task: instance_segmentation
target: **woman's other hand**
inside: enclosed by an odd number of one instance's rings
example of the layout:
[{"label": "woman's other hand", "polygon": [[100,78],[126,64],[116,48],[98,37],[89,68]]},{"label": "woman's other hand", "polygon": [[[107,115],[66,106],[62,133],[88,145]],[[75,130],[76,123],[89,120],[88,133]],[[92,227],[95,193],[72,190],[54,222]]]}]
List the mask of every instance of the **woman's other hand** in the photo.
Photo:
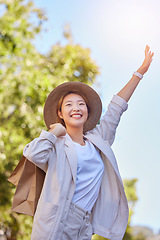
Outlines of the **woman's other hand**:
[{"label": "woman's other hand", "polygon": [[55,123],[55,124],[50,125],[50,129],[49,132],[50,132],[56,136],[56,137],[65,136],[66,134],[66,129],[63,125],[59,123]]}]

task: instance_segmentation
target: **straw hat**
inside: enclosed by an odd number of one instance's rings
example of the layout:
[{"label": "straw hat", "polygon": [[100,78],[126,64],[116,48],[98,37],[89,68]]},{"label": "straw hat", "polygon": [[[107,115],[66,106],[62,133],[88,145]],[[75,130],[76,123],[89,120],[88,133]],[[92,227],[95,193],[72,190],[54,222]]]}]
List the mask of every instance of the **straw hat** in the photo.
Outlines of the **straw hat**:
[{"label": "straw hat", "polygon": [[84,132],[91,130],[95,127],[99,120],[101,115],[102,109],[102,105],[101,100],[99,96],[96,92],[96,91],[86,84],[80,82],[76,82],[72,81],[74,82],[67,82],[62,84],[58,86],[49,94],[45,103],[44,110],[44,120],[47,127],[49,129],[51,124],[53,124],[57,122],[57,107],[58,103],[62,96],[64,96],[68,93],[75,92],[81,94],[84,96],[84,100],[88,100],[86,102],[88,106],[89,110],[89,115],[87,120],[84,125]]}]

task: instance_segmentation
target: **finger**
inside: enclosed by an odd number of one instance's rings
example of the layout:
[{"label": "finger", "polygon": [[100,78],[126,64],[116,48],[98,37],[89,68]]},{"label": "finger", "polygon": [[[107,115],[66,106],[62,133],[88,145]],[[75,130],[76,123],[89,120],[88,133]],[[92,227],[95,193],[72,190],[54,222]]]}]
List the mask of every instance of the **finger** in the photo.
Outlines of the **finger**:
[{"label": "finger", "polygon": [[52,124],[48,127],[52,128],[56,125],[54,124]]},{"label": "finger", "polygon": [[152,51],[149,55],[149,59],[152,59],[154,55],[154,53]]},{"label": "finger", "polygon": [[147,44],[146,46],[145,50],[145,54],[148,54],[150,48]]},{"label": "finger", "polygon": [[150,62],[152,62],[154,54],[153,52],[150,57]]}]

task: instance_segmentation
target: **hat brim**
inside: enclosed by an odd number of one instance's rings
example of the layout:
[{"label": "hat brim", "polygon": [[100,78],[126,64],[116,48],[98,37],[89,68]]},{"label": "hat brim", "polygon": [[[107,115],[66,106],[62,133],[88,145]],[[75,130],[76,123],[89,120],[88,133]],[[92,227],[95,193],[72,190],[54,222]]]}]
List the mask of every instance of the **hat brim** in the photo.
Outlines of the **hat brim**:
[{"label": "hat brim", "polygon": [[89,86],[86,84],[79,82],[67,82],[58,86],[49,94],[45,103],[44,110],[44,120],[46,125],[48,129],[50,129],[50,125],[56,123],[57,121],[57,106],[60,99],[63,96],[70,92],[78,92],[82,94],[87,100],[87,102],[89,109],[89,115],[87,120],[84,125],[84,132],[91,130],[95,127],[99,120],[101,115],[102,109],[102,105],[101,100],[99,96],[94,89]]}]

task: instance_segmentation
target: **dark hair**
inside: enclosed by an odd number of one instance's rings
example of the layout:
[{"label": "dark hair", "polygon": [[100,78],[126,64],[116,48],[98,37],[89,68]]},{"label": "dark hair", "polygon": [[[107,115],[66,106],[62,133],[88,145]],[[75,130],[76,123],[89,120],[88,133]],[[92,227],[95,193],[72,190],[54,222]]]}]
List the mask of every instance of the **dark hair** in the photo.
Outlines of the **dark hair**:
[{"label": "dark hair", "polygon": [[57,111],[56,109],[57,115],[57,123],[61,123],[65,128],[66,126],[64,120],[62,119],[58,116],[58,111],[62,112],[61,111],[61,109],[64,98],[68,95],[73,93],[74,94],[80,95],[84,100],[86,104],[88,111],[88,115],[89,117],[89,113],[90,111],[88,101],[85,96],[81,93],[77,91],[71,91],[69,92],[68,92],[62,96],[61,97],[57,105]]}]

